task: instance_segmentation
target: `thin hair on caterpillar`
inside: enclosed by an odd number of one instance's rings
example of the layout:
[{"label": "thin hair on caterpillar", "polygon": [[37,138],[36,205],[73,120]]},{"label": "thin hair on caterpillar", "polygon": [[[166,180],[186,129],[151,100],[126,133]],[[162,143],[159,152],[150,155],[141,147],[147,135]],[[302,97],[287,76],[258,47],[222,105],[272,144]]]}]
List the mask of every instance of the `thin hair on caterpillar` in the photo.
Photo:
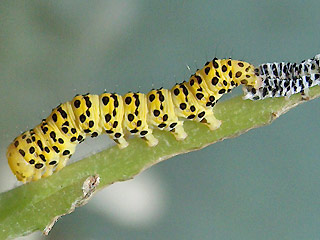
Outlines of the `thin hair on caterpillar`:
[{"label": "thin hair on caterpillar", "polygon": [[187,63],[186,66],[187,69],[190,73],[191,75],[191,71],[192,72],[190,67]]},{"label": "thin hair on caterpillar", "polygon": [[51,114],[38,125],[32,129],[21,134],[9,145],[7,152],[8,163],[12,171],[19,181],[25,183],[49,176],[54,172],[61,170],[75,151],[76,146],[84,141],[88,136],[96,137],[105,132],[117,143],[120,149],[128,146],[127,137],[131,135],[140,137],[151,147],[157,145],[158,141],[152,133],[154,129],[164,130],[172,133],[178,141],[184,139],[188,136],[183,127],[183,121],[188,120],[196,121],[206,125],[212,130],[219,128],[222,122],[214,117],[213,107],[222,96],[241,84],[258,88],[260,84],[260,78],[255,75],[254,66],[246,62],[228,59],[214,59],[190,76],[189,80],[176,84],[170,89],[153,89],[146,94],[135,92],[129,92],[122,96],[118,94],[105,92],[99,95],[89,94],[77,95],[70,101],[61,104],[52,110]]},{"label": "thin hair on caterpillar", "polygon": [[258,100],[273,97],[289,97],[294,94],[299,93],[307,94],[309,88],[320,84],[320,55],[316,55],[316,56],[310,59],[304,60],[300,63],[281,62],[279,63],[267,63],[259,65],[255,70],[256,74],[261,78],[262,82],[261,86],[257,88],[250,86],[243,86],[244,95],[243,99]]}]

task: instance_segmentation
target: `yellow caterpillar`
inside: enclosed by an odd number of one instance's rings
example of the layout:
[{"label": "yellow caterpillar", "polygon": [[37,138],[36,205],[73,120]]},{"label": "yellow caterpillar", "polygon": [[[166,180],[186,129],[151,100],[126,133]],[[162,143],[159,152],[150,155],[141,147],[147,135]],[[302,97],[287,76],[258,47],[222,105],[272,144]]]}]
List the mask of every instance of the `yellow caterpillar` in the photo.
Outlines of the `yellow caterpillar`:
[{"label": "yellow caterpillar", "polygon": [[171,90],[163,89],[152,90],[146,94],[129,92],[123,96],[113,93],[103,93],[99,95],[88,94],[75,96],[71,101],[61,104],[52,110],[52,113],[37,126],[15,138],[8,148],[7,153],[8,162],[12,171],[20,182],[24,183],[52,175],[53,172],[62,169],[75,150],[76,146],[88,136],[95,137],[102,133],[107,133],[122,149],[128,145],[126,138],[129,134],[141,137],[151,147],[157,145],[158,141],[152,134],[152,129],[158,129],[172,132],[178,141],[188,137],[183,128],[184,119],[192,120],[206,124],[212,130],[219,128],[221,122],[215,118],[212,109],[220,97],[241,83],[258,89],[260,82],[259,78],[255,75],[253,66],[246,62],[227,59],[215,59],[206,63],[204,67],[191,76],[188,82],[183,82],[174,86]]}]

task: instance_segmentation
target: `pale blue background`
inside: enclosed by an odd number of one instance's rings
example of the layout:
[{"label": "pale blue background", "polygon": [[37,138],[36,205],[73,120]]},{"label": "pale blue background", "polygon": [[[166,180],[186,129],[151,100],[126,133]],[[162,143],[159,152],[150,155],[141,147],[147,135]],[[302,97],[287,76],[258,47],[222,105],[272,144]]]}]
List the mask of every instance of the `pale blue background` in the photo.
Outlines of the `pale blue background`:
[{"label": "pale blue background", "polygon": [[[300,61],[320,53],[320,4],[319,0],[307,1],[256,1],[250,0],[232,1],[68,1],[0,1],[0,143],[1,161],[0,182],[2,190],[13,188],[15,181],[6,163],[5,150],[10,141],[22,131],[34,126],[50,113],[51,109],[61,102],[68,101],[77,93],[100,93],[104,91],[124,93],[130,90],[145,92],[154,87],[171,87],[174,83],[186,80],[190,74],[185,65],[193,71],[215,56],[219,58],[232,57],[258,64],[270,61]],[[253,130],[237,138],[226,140],[199,151],[175,157],[152,168],[165,184],[166,201],[163,215],[152,224],[141,228],[129,228],[92,211],[89,204],[70,215],[62,218],[53,229],[48,239],[241,239],[320,239],[320,150],[319,146],[320,122],[319,99],[295,108],[269,126]],[[87,144],[89,154],[94,144]]]}]

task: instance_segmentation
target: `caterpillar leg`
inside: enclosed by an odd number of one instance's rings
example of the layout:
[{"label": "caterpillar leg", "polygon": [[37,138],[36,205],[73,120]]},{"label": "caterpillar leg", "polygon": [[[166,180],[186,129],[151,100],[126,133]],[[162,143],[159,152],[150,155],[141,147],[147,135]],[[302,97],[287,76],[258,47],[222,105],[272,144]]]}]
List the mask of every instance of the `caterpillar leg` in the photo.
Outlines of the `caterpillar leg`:
[{"label": "caterpillar leg", "polygon": [[56,172],[59,171],[66,166],[67,160],[68,162],[69,157],[64,157],[66,158],[61,158],[55,170]]},{"label": "caterpillar leg", "polygon": [[124,137],[116,138],[114,135],[112,138],[117,144],[120,149],[126,148],[129,144],[128,143],[125,139]]},{"label": "caterpillar leg", "polygon": [[213,113],[213,112],[209,111],[211,112],[208,111],[205,117],[199,122],[204,123],[209,127],[210,130],[215,130],[219,128],[221,126],[222,122],[221,120],[216,119]]},{"label": "caterpillar leg", "polygon": [[129,145],[124,136],[125,136],[121,127],[117,126],[117,128],[110,130],[106,130],[106,132],[112,140],[116,143],[117,143],[118,147],[121,149],[125,148]]},{"label": "caterpillar leg", "polygon": [[183,126],[182,122],[178,122],[176,126],[169,131],[172,132],[176,139],[176,140],[180,141],[185,139],[187,136],[187,134],[184,129]]},{"label": "caterpillar leg", "polygon": [[307,89],[305,89],[301,92],[301,96],[302,100],[309,100],[309,89],[305,88]]},{"label": "caterpillar leg", "polygon": [[54,165],[47,165],[46,168],[45,172],[42,177],[47,177],[52,175],[55,167]]},{"label": "caterpillar leg", "polygon": [[44,171],[40,170],[36,170],[34,173],[33,178],[32,176],[32,181],[36,181],[40,179],[41,179],[42,175],[42,172]]},{"label": "caterpillar leg", "polygon": [[144,135],[144,132],[147,132],[145,131],[140,132],[140,137],[147,142],[148,146],[152,147],[157,145],[159,141],[157,140],[159,139],[155,138],[151,131],[150,129],[147,134]]}]

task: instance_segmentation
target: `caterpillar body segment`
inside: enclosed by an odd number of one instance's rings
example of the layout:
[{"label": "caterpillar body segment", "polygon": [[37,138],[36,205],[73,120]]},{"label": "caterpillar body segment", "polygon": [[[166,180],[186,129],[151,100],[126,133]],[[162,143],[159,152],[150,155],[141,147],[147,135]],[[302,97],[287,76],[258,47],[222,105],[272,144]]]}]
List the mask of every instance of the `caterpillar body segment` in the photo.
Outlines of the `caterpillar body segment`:
[{"label": "caterpillar body segment", "polygon": [[320,84],[320,54],[313,58],[305,60],[298,64],[294,63],[288,63],[284,62],[276,63],[270,63],[262,64],[257,67],[255,71],[258,76],[261,77],[262,85],[258,88],[250,86],[243,86],[244,95],[244,99],[259,100],[271,97],[289,97],[294,94],[298,93],[302,93],[307,94],[309,88]]},{"label": "caterpillar body segment", "polygon": [[158,140],[152,135],[152,130],[149,126],[147,122],[147,116],[148,112],[147,99],[145,94],[139,93],[127,93],[124,97],[125,101],[124,108],[124,127],[129,131],[131,135],[139,135],[142,139],[146,140],[149,146],[154,146],[158,144]]},{"label": "caterpillar body segment", "polygon": [[31,147],[35,148],[34,144],[30,143],[27,139],[31,139],[30,132],[28,131],[15,138],[15,141],[10,144],[7,151],[7,156],[9,165],[12,171],[15,175],[19,181],[23,181],[23,183],[31,181],[33,179],[37,180],[41,178],[41,173],[37,174],[35,173],[39,170],[38,169],[29,165],[36,163],[32,156],[27,153],[23,150],[23,149],[27,148],[25,146]]},{"label": "caterpillar body segment", "polygon": [[177,140],[182,140],[188,137],[183,127],[184,120],[192,120],[206,124],[212,131],[220,127],[221,121],[215,118],[212,108],[223,95],[229,92],[235,87],[241,84],[255,88],[260,87],[261,81],[254,71],[254,67],[248,63],[229,59],[214,59],[210,62],[207,62],[203,69],[198,70],[190,77],[189,81],[174,85],[172,89],[154,89],[146,94],[129,92],[123,96],[113,93],[103,93],[99,95],[88,94],[75,96],[71,101],[61,104],[52,110],[51,114],[36,127],[18,136],[9,146],[7,152],[8,163],[12,171],[16,176],[18,180],[24,183],[37,180],[41,178],[49,176],[63,168],[74,152],[78,144],[83,142],[88,136],[93,137],[105,133],[118,144],[119,148],[128,147],[127,136],[132,135],[142,138],[151,147],[157,145],[158,141],[153,134],[153,129],[157,129],[171,132]]},{"label": "caterpillar body segment", "polygon": [[[81,137],[85,138],[85,135],[90,135],[94,137],[98,136],[102,130],[100,122],[100,111],[99,96],[97,95],[85,94],[87,95],[79,95],[75,96],[71,102],[65,104],[71,106],[71,110],[67,112],[71,115],[73,112],[74,124],[78,130],[78,132],[86,133]],[[64,132],[72,138],[77,131],[74,131],[75,133],[67,131]],[[63,114],[66,116],[69,114],[65,113]],[[83,140],[85,139],[80,139]]]},{"label": "caterpillar body segment", "polygon": [[179,120],[178,116],[175,111],[175,105],[174,105],[171,91],[160,88],[162,89],[152,90],[147,94],[147,102],[149,111],[148,112],[148,124],[156,126],[161,130],[169,131],[172,132],[177,140],[181,140],[186,139],[187,135],[183,128],[183,121]]},{"label": "caterpillar body segment", "polygon": [[124,128],[123,130],[122,124],[124,113],[124,107],[123,100],[122,96],[114,93],[104,93],[99,96],[100,116],[100,123],[101,129],[104,129],[105,133],[109,135],[109,137],[115,141],[118,145],[120,149],[127,147],[128,143],[125,138]]}]

